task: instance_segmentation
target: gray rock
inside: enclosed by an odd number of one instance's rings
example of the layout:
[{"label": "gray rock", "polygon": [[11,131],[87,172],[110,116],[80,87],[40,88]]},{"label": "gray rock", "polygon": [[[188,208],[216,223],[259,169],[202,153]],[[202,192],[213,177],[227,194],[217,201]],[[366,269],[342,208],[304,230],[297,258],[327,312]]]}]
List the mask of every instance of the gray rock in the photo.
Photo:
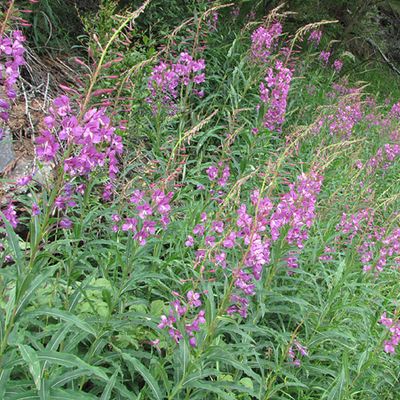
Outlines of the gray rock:
[{"label": "gray rock", "polygon": [[7,127],[4,131],[3,137],[0,140],[0,173],[4,172],[5,169],[10,162],[12,162],[15,158],[15,154],[13,149],[12,138],[10,133]]}]

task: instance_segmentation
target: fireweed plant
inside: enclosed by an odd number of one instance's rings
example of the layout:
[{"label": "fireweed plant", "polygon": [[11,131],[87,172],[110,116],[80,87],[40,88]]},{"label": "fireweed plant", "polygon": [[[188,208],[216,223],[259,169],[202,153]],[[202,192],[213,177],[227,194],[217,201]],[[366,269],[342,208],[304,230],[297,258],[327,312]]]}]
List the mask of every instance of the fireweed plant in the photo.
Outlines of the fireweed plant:
[{"label": "fireweed plant", "polygon": [[[3,124],[8,122],[10,105],[11,101],[16,98],[16,94],[15,85],[19,77],[20,72],[20,68],[24,63],[24,57],[23,57],[25,50],[23,44],[25,39],[21,31],[16,30],[11,32],[8,37],[5,33],[0,37],[0,55],[1,59],[0,68],[0,81],[3,91],[0,101],[0,109],[1,107],[0,117],[3,122]],[[3,135],[3,128],[0,128],[0,140]]]},{"label": "fireweed plant", "polygon": [[[114,47],[127,40],[140,13],[146,10],[147,4],[117,20],[119,25],[108,35],[94,38],[97,51],[89,50],[89,61],[77,60],[89,73],[77,78],[77,87],[67,87],[52,101],[35,136],[36,169],[17,181],[1,206],[0,271],[0,399],[339,399],[396,398],[399,374],[398,349],[400,338],[398,270],[400,257],[399,202],[399,101],[394,97],[383,104],[344,74],[347,61],[329,49],[321,24],[310,24],[291,37],[284,32],[285,17],[278,8],[260,22],[255,22],[253,10],[209,5],[202,15],[197,8],[189,20],[180,22],[155,53],[142,52],[138,65],[129,65],[129,48],[115,58]],[[9,123],[13,99],[19,96],[17,78],[24,61],[24,35],[18,30],[5,29],[1,37],[0,60],[3,124]],[[129,69],[120,81],[113,69],[121,75],[122,64]],[[234,17],[238,26],[227,23]],[[44,180],[45,168],[52,170]]]}]

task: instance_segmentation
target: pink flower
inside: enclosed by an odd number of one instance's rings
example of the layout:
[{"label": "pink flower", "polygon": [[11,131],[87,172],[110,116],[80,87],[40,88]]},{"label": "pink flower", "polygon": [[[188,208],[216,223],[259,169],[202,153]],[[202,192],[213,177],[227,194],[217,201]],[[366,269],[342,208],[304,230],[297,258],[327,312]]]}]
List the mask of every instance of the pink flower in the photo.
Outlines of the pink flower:
[{"label": "pink flower", "polygon": [[225,166],[223,170],[221,178],[218,180],[218,184],[223,187],[226,185],[230,176],[230,170],[229,166]]},{"label": "pink flower", "polygon": [[196,75],[193,79],[194,83],[199,84],[203,83],[205,80],[205,75],[203,72],[202,74]]},{"label": "pink flower", "polygon": [[[182,52],[176,62],[160,62],[153,70],[148,80],[148,87],[150,94],[146,101],[151,105],[154,113],[159,112],[160,104],[165,107],[168,113],[173,115],[178,111],[176,101],[183,86],[190,86],[188,84],[199,85],[205,81],[205,75],[203,71],[205,68],[205,60],[201,59],[196,61],[187,52]],[[192,89],[193,94],[201,96],[202,90]]]},{"label": "pink flower", "polygon": [[335,60],[333,64],[333,68],[334,68],[336,72],[340,72],[340,70],[341,70],[343,66],[343,62],[341,60],[337,59],[338,60]]},{"label": "pink flower", "polygon": [[37,137],[35,141],[36,147],[36,153],[39,159],[48,162],[53,161],[59,148],[59,145],[55,137],[47,129],[41,133],[41,135]]},{"label": "pink flower", "polygon": [[142,205],[138,205],[137,208],[138,214],[141,219],[146,219],[146,217],[152,215],[153,211],[151,207],[148,203],[146,203]]},{"label": "pink flower", "polygon": [[212,230],[217,233],[223,233],[224,229],[224,225],[223,221],[213,221],[212,224]]},{"label": "pink flower", "polygon": [[[9,113],[4,110],[10,109],[10,101],[16,98],[15,85],[20,75],[20,67],[25,64],[24,56],[25,50],[23,43],[26,40],[21,31],[15,30],[17,31],[12,31],[10,35],[4,34],[0,39],[0,56],[2,59],[0,65],[0,70],[1,84],[4,89],[3,91],[6,99],[0,99],[0,117],[3,121],[7,122],[9,118]],[[3,130],[0,128],[0,141],[3,135]]]},{"label": "pink flower", "polygon": [[71,112],[70,101],[68,97],[69,96],[63,95],[54,100],[53,103],[54,107],[56,108],[56,112],[59,116],[63,117],[70,113]]},{"label": "pink flower", "polygon": [[226,248],[233,248],[235,245],[235,241],[237,236],[236,232],[230,232],[226,238],[225,238],[223,242],[223,246]]},{"label": "pink flower", "polygon": [[279,239],[281,227],[289,224],[289,229],[286,238],[289,244],[296,244],[298,248],[303,248],[303,243],[308,237],[307,230],[310,228],[315,217],[315,210],[316,198],[320,191],[322,185],[323,177],[314,172],[310,172],[308,175],[303,174],[297,178],[297,182],[289,186],[290,190],[282,198],[275,211],[270,218],[270,227],[272,240],[275,241]]},{"label": "pink flower", "polygon": [[210,166],[206,171],[209,178],[212,181],[216,179],[218,174],[218,168],[214,166]]},{"label": "pink flower", "polygon": [[216,240],[214,236],[206,236],[205,241],[206,246],[213,247],[215,246],[215,242]]},{"label": "pink flower", "polygon": [[284,66],[282,62],[278,60],[275,64],[274,68],[268,68],[265,80],[267,84],[261,83],[260,88],[260,96],[261,102],[265,104],[268,108],[263,118],[264,126],[270,130],[280,130],[285,118],[287,103],[287,99],[292,78],[292,71]]},{"label": "pink flower", "polygon": [[3,210],[2,211],[5,217],[13,228],[15,229],[17,226],[19,222],[18,217],[17,219],[17,214],[13,205],[12,202],[9,202],[8,206]]},{"label": "pink flower", "polygon": [[389,318],[386,317],[386,312],[384,312],[379,322],[386,327],[389,331],[391,335],[391,336],[389,340],[385,340],[383,344],[384,350],[387,353],[394,354],[396,350],[396,347],[399,345],[400,341],[400,323],[398,320],[394,321],[393,319]]},{"label": "pink flower", "polygon": [[125,231],[129,231],[136,232],[136,228],[138,223],[137,219],[133,218],[127,218],[126,217],[125,222],[122,226],[122,230]]},{"label": "pink flower", "polygon": [[38,205],[36,204],[38,203],[33,203],[32,206],[32,215],[35,216],[39,215],[40,213],[40,209]]},{"label": "pink flower", "polygon": [[25,186],[29,184],[32,180],[32,176],[29,175],[27,176],[22,177],[16,181],[17,185],[21,186]]},{"label": "pink flower", "polygon": [[130,198],[130,202],[135,204],[139,204],[142,200],[144,196],[144,192],[143,192],[139,190],[135,190]]},{"label": "pink flower", "polygon": [[164,329],[165,327],[170,326],[170,322],[171,323],[169,318],[168,318],[164,315],[161,316],[161,321],[158,325],[158,326],[160,329]]},{"label": "pink flower", "polygon": [[[72,147],[71,156],[64,160],[64,171],[71,176],[86,176],[99,167],[108,166],[108,173],[111,181],[115,178],[118,171],[118,156],[122,154],[123,149],[122,140],[115,132],[116,128],[111,125],[111,120],[106,114],[106,108],[97,109],[93,108],[88,110],[82,120],[75,115],[68,96],[64,95],[55,99],[48,115],[44,118],[44,123],[47,129],[43,130],[36,140],[36,152],[40,160],[50,162],[55,159],[59,150],[63,150],[67,147]],[[104,198],[107,202],[111,197],[111,190],[105,190]]]},{"label": "pink flower", "polygon": [[187,297],[189,306],[197,308],[198,307],[202,305],[202,303],[200,299],[200,294],[198,293],[196,293],[191,290],[189,292],[188,290]]},{"label": "pink flower", "polygon": [[199,236],[203,236],[205,231],[205,227],[203,225],[199,224],[194,227],[193,232],[194,234]]},{"label": "pink flower", "polygon": [[60,227],[63,229],[71,229],[72,227],[72,221],[69,219],[65,217],[61,219],[60,223]]},{"label": "pink flower", "polygon": [[254,60],[262,62],[267,62],[268,58],[271,53],[271,49],[275,41],[279,36],[282,32],[282,26],[278,21],[269,27],[265,28],[261,26],[254,31],[251,36],[251,54]]},{"label": "pink flower", "polygon": [[179,330],[172,328],[170,329],[169,330],[169,335],[173,338],[176,343],[180,343],[179,342],[183,337]]},{"label": "pink flower", "polygon": [[327,64],[329,60],[331,53],[328,51],[321,51],[320,55],[319,57],[321,61],[325,64]]},{"label": "pink flower", "polygon": [[297,340],[293,340],[295,341],[293,342],[294,346],[290,346],[289,350],[288,351],[288,358],[291,364],[296,367],[300,367],[301,365],[301,360],[297,357],[304,356],[308,356],[308,352],[306,348],[300,344]]},{"label": "pink flower", "polygon": [[220,265],[224,268],[226,267],[226,253],[224,252],[220,252],[215,255],[215,262]]},{"label": "pink flower", "polygon": [[308,42],[314,43],[317,47],[319,45],[322,35],[322,31],[318,30],[313,30],[315,31],[312,31],[308,39]]}]

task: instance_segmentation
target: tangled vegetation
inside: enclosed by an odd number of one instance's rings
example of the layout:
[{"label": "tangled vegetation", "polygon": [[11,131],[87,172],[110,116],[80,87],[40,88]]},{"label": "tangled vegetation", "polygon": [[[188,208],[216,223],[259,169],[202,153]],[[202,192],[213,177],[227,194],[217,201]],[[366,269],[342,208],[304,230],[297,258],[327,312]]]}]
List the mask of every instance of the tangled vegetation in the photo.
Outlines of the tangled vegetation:
[{"label": "tangled vegetation", "polygon": [[[80,45],[70,60],[75,69],[75,81],[62,83],[56,96],[46,103],[42,120],[31,132],[35,155],[34,169],[10,185],[0,204],[0,399],[229,399],[398,399],[400,366],[397,346],[400,342],[399,297],[400,241],[399,209],[400,103],[397,77],[388,69],[365,71],[352,53],[337,45],[326,32],[337,22],[329,19],[309,23],[288,34],[284,25],[293,16],[280,5],[264,15],[248,1],[234,3],[198,1],[186,6],[178,23],[179,2],[172,2],[166,19],[157,19],[162,12],[147,0],[131,10],[105,0],[95,14],[82,15],[86,53]],[[36,13],[47,1],[29,0],[26,5],[10,0],[4,9],[0,35],[0,96],[1,140],[10,140],[9,126],[17,99],[24,96],[19,81],[29,66],[26,55],[35,38],[26,39],[21,29],[34,25]],[[156,35],[146,21],[146,14],[160,29]],[[165,21],[169,18],[177,24],[171,28]]]}]

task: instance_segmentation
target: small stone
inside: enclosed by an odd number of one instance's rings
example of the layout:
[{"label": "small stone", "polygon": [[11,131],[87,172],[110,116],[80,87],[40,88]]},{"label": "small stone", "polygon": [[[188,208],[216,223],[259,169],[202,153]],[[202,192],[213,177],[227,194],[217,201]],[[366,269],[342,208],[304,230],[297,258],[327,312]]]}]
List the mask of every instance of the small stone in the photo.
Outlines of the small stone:
[{"label": "small stone", "polygon": [[12,140],[10,132],[6,129],[5,128],[3,136],[0,140],[0,173],[4,172],[4,171],[7,166],[11,162],[15,159],[15,153],[14,153]]}]

